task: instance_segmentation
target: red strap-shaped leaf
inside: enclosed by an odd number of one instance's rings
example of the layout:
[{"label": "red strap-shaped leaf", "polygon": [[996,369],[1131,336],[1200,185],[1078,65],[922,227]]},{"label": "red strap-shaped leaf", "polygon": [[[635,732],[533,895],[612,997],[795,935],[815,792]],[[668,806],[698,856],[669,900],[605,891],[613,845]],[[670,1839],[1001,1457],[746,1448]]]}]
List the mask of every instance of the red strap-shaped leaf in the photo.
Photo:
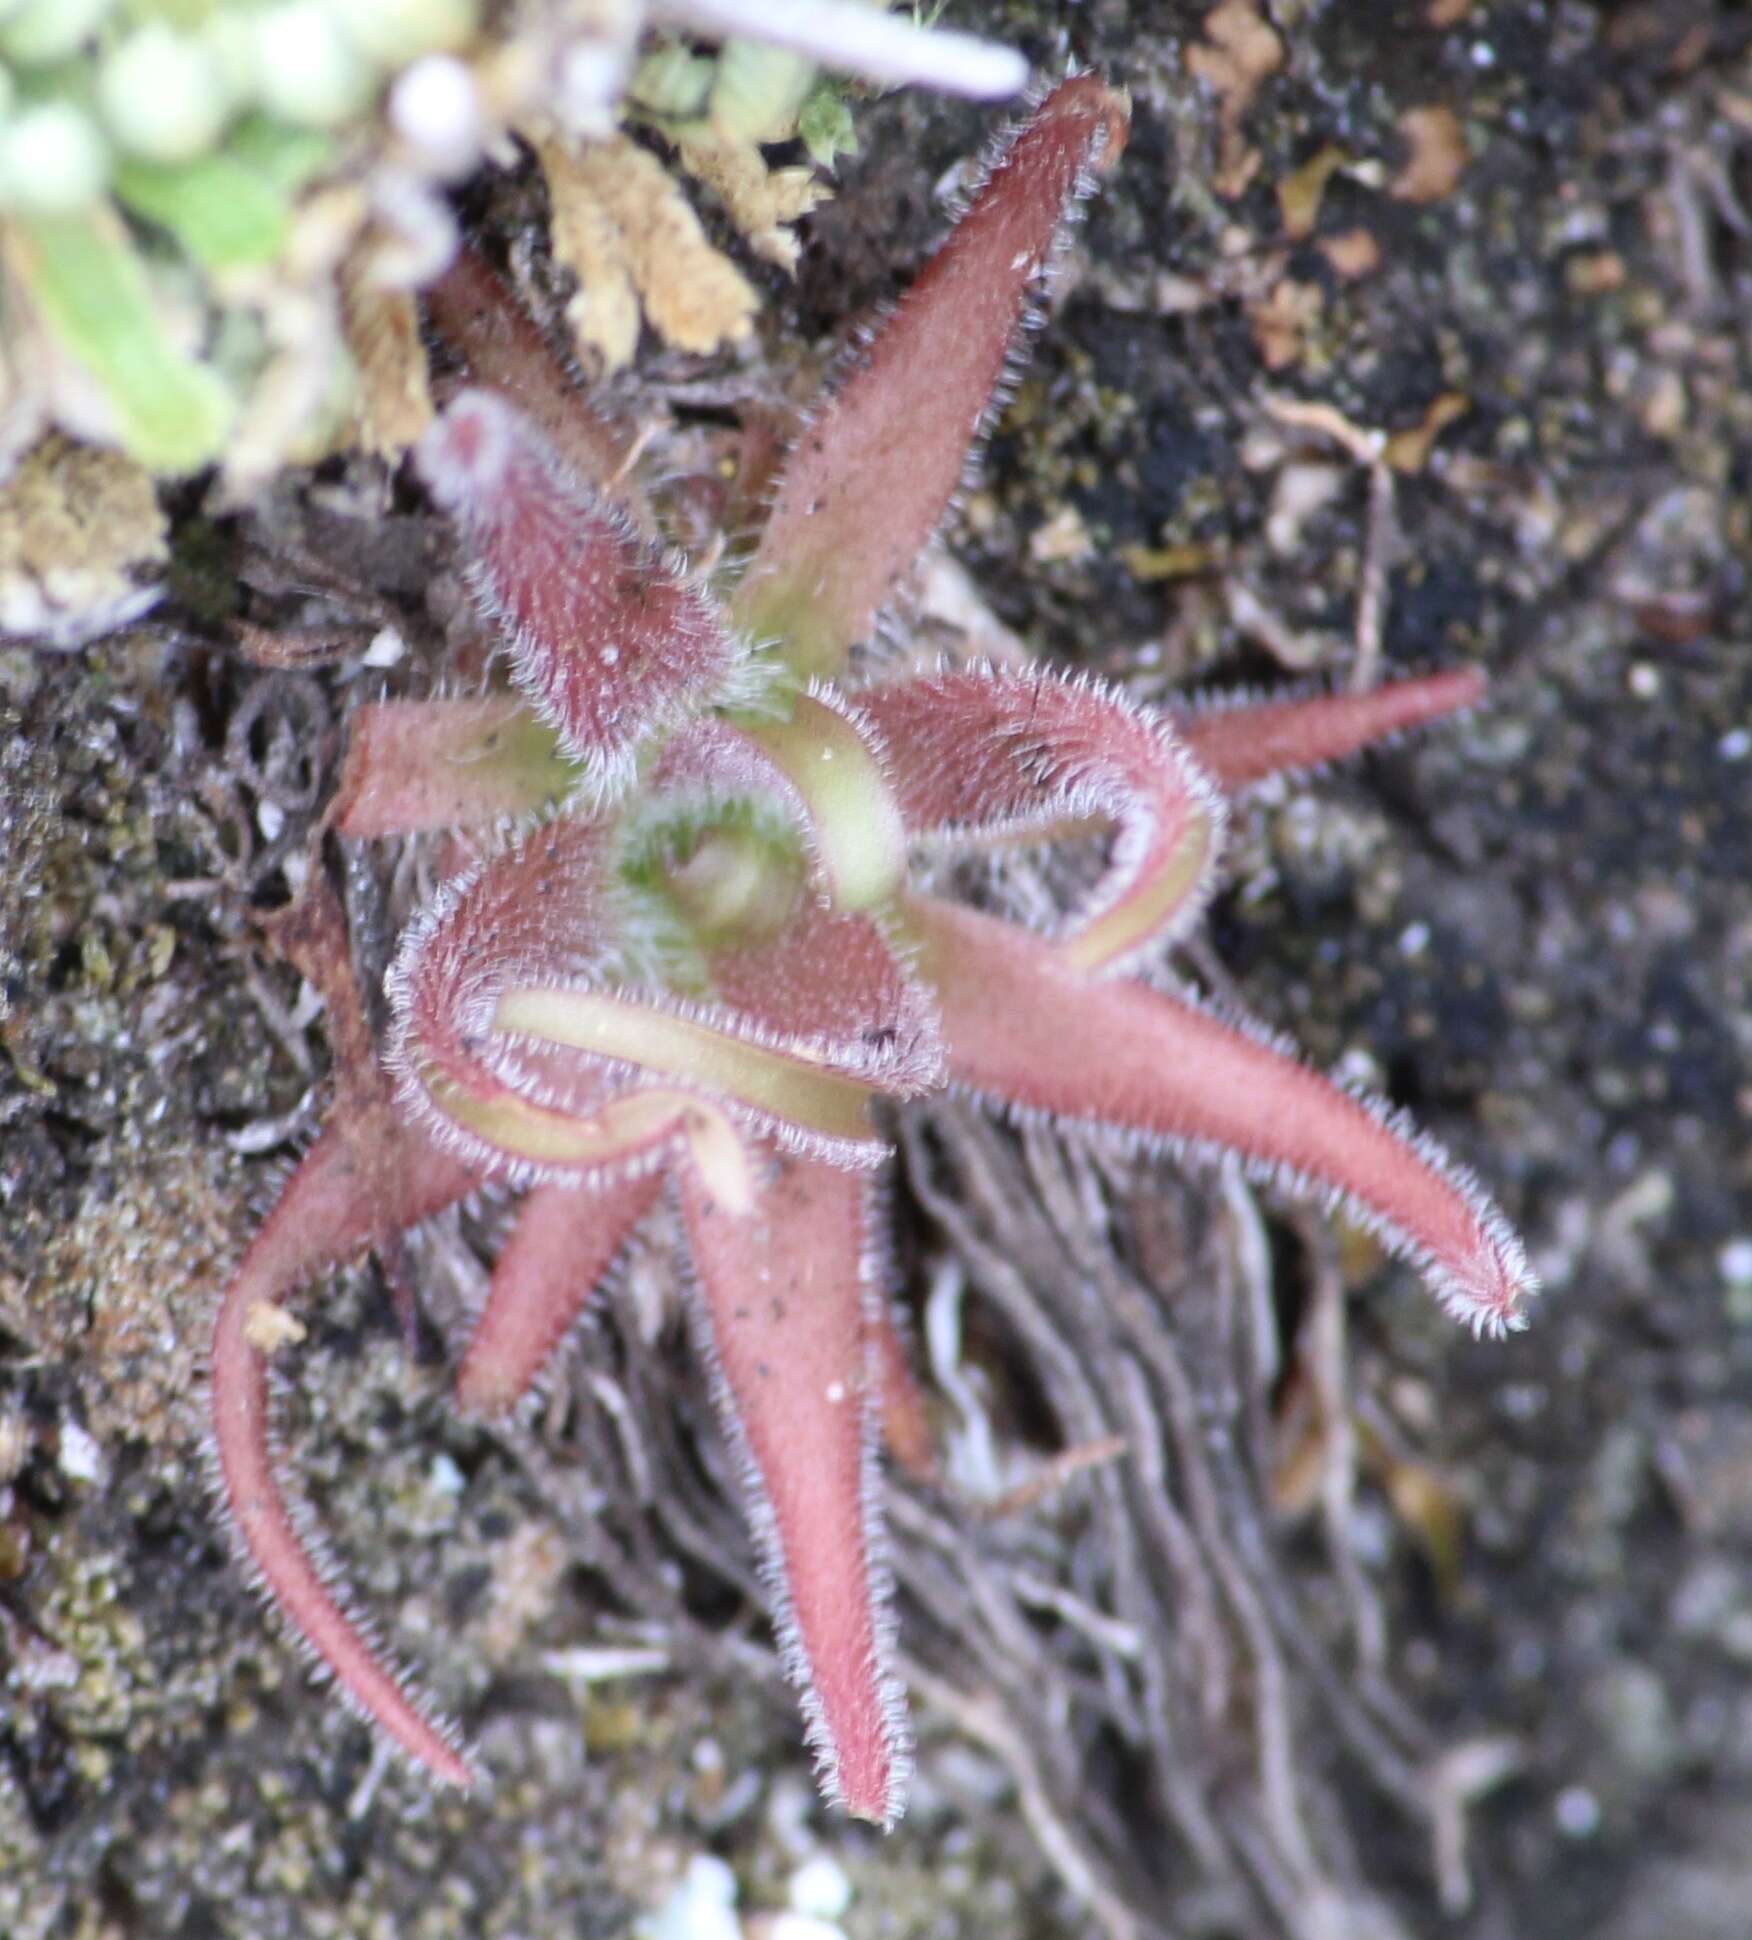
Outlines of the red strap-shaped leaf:
[{"label": "red strap-shaped leaf", "polygon": [[476,829],[535,814],[570,795],[579,782],[579,768],[559,752],[557,733],[524,700],[504,695],[472,700],[405,700],[362,704],[351,715],[349,744],[340,785],[328,818],[330,826],[346,838],[367,839],[454,829]]},{"label": "red strap-shaped leaf", "polygon": [[1337,693],[1177,710],[1172,714],[1178,732],[1194,758],[1225,791],[1234,793],[1274,774],[1305,769],[1347,757],[1380,740],[1478,703],[1488,684],[1479,669],[1464,669],[1393,682],[1363,694]]},{"label": "red strap-shaped leaf", "polygon": [[1520,1326],[1522,1304],[1537,1288],[1518,1240],[1478,1186],[1431,1141],[1387,1108],[1341,1089],[1258,1032],[1226,1023],[1192,1001],[1125,980],[1096,981],[1070,971],[1051,949],[1007,923],[921,897],[909,906],[923,947],[922,967],[941,997],[952,1078],[983,1097],[1056,1119],[1085,1122],[1196,1150],[1235,1153],[1272,1180],[1343,1203],[1419,1269],[1443,1306],[1480,1332]]},{"label": "red strap-shaped leaf", "polygon": [[631,516],[641,516],[636,496],[624,483],[628,436],[597,414],[576,380],[523,309],[509,283],[471,246],[464,244],[444,274],[422,292],[424,305],[435,330],[467,360],[474,383],[502,394],[535,424],[579,480],[619,501]]},{"label": "red strap-shaped leaf", "polygon": [[1225,817],[1221,800],[1166,723],[1092,683],[1042,669],[1018,670],[955,670],[871,689],[858,702],[880,738],[909,834],[952,841],[1043,840],[1109,824],[1115,832],[1109,867],[1089,906],[1078,914],[1059,944],[1067,964],[1092,972],[1122,966],[1148,947],[1182,934],[1202,909]]},{"label": "red strap-shaped leaf", "polygon": [[782,1160],[750,1216],[723,1209],[689,1169],[681,1193],[727,1424],[742,1457],[749,1510],[787,1671],[801,1690],[806,1723],[826,1794],[855,1815],[889,1826],[899,1815],[909,1755],[904,1699],[893,1671],[888,1574],[883,1562],[876,1452],[879,1382],[870,1351],[873,1302],[879,1297],[870,1272],[868,1180],[801,1160]]},{"label": "red strap-shaped leaf", "polygon": [[277,1304],[315,1273],[388,1239],[466,1194],[477,1183],[470,1172],[409,1131],[332,1122],[297,1168],[227,1289],[216,1320],[210,1356],[211,1404],[217,1465],[235,1532],[250,1563],[303,1644],[332,1675],[347,1701],[444,1782],[468,1788],[476,1776],[454,1729],[439,1719],[385,1662],[346,1608],[337,1587],[309,1550],[274,1469],[267,1360],[256,1343],[274,1337]]},{"label": "red strap-shaped leaf", "polygon": [[601,1190],[569,1185],[539,1186],[525,1198],[510,1238],[496,1261],[488,1299],[474,1327],[457,1380],[457,1400],[466,1409],[488,1415],[504,1413],[529,1391],[639,1224],[662,1193],[663,1173],[652,1171],[615,1182]]},{"label": "red strap-shaped leaf", "polygon": [[603,801],[621,793],[632,778],[639,749],[654,732],[684,720],[710,701],[740,696],[746,674],[745,657],[708,592],[683,576],[676,561],[636,534],[624,514],[580,481],[531,423],[502,398],[485,390],[463,391],[420,442],[417,461],[435,501],[452,515],[483,607],[509,640],[514,674],[582,770],[580,787]]},{"label": "red strap-shaped leaf", "polygon": [[1032,289],[1049,266],[1067,215],[1096,170],[1110,167],[1122,150],[1130,121],[1126,101],[1093,75],[1082,75],[1054,89],[977,189],[966,212],[890,318],[880,327],[837,392],[804,431],[781,478],[774,509],[732,611],[751,637],[780,639],[794,668],[806,674],[834,677],[934,532],[961,480],[1003,374]]},{"label": "red strap-shaped leaf", "polygon": [[398,1239],[402,1231],[471,1192],[479,1182],[476,1174],[397,1117],[376,1058],[353,970],[345,922],[338,900],[320,873],[313,873],[299,900],[267,921],[276,943],[327,999],[337,1095],[326,1128],[293,1173],[228,1287],[216,1318],[210,1358],[213,1441],[226,1507],[246,1557],[303,1644],[332,1675],[350,1703],[444,1781],[467,1786],[474,1776],[457,1738],[384,1662],[346,1609],[331,1576],[310,1552],[275,1472],[266,1348],[285,1336],[289,1324],[277,1306],[321,1270]]}]

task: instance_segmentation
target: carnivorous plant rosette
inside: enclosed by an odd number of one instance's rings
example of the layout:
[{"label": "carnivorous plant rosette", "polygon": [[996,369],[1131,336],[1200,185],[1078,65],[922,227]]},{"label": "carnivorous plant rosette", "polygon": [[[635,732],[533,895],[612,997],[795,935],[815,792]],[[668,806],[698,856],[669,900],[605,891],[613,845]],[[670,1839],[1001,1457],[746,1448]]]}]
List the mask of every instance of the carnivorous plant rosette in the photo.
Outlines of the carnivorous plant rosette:
[{"label": "carnivorous plant rosette", "polygon": [[[459,1742],[383,1663],[300,1536],[269,1457],[267,1350],[285,1334],[277,1303],[320,1267],[379,1243],[491,1180],[527,1190],[460,1368],[462,1405],[503,1410],[523,1396],[640,1221],[669,1193],[687,1237],[697,1318],[728,1435],[738,1449],[774,1619],[830,1798],[883,1825],[901,1812],[909,1739],[886,1602],[877,1443],[917,1450],[926,1439],[893,1321],[876,1192],[892,1109],[950,1088],[998,1108],[1148,1143],[1235,1154],[1274,1180],[1342,1204],[1417,1266],[1443,1305],[1482,1332],[1515,1326],[1533,1283],[1518,1242],[1479,1189],[1397,1113],[1321,1078],[1265,1033],[1139,971],[1195,922],[1214,880],[1229,794],[1272,772],[1327,760],[1477,699],[1482,681],[1460,672],[1341,695],[1166,717],[1051,668],[854,673],[854,659],[950,504],[1071,210],[1125,146],[1127,102],[1087,73],[1054,89],[989,169],[947,241],[803,428],[781,468],[761,537],[721,596],[660,545],[590,415],[482,263],[466,260],[435,296],[434,315],[475,369],[416,455],[504,643],[517,693],[375,705],[359,712],[332,827],[352,839],[457,830],[476,851],[408,926],[390,978],[394,1028],[380,1064],[338,975],[333,910],[313,903],[286,940],[329,969],[340,1081],[335,1109],[239,1269],[217,1323],[212,1370],[220,1471],[244,1548],[285,1615],[359,1709],[442,1780],[469,1785],[476,1769]],[[926,892],[908,878],[917,850],[1049,842],[1106,831],[1107,867],[1092,895],[1046,936]]]}]

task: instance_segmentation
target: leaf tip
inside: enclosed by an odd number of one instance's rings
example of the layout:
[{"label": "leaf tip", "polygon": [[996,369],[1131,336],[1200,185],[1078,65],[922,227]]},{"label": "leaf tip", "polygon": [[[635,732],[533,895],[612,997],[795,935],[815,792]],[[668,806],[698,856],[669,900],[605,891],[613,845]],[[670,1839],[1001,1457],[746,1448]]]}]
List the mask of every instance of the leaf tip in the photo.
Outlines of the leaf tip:
[{"label": "leaf tip", "polygon": [[1128,90],[1110,85],[1092,71],[1068,78],[1048,95],[1037,118],[1042,125],[1055,121],[1086,126],[1095,124],[1087,149],[1087,164],[1099,174],[1109,173],[1122,156],[1128,142],[1131,123],[1131,99]]},{"label": "leaf tip", "polygon": [[510,407],[485,389],[473,388],[462,391],[426,430],[413,450],[416,469],[436,502],[449,513],[465,513],[502,484],[511,465],[516,439],[516,422]]}]

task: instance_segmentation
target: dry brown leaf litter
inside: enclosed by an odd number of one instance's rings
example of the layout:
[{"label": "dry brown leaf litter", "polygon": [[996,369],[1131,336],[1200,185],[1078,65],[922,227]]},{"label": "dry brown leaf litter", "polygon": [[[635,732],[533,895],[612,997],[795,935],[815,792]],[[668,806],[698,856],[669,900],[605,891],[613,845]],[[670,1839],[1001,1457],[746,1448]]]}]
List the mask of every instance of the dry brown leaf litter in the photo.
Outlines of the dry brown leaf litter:
[{"label": "dry brown leaf litter", "polygon": [[1185,56],[1188,72],[1211,88],[1219,100],[1220,148],[1218,167],[1212,179],[1217,193],[1226,198],[1237,197],[1247,188],[1259,168],[1261,157],[1244,136],[1241,124],[1264,81],[1283,66],[1284,50],[1280,37],[1262,17],[1254,0],[1224,0],[1203,20],[1204,41],[1189,48]]},{"label": "dry brown leaf litter", "polygon": [[359,389],[354,408],[354,432],[362,449],[375,456],[397,459],[419,439],[434,415],[427,359],[421,339],[418,303],[410,291],[374,286],[368,268],[354,259],[343,268],[341,283],[342,326],[357,372]]},{"label": "dry brown leaf litter", "polygon": [[579,288],[566,313],[579,349],[592,364],[609,373],[625,367],[637,346],[640,310],[658,334],[676,349],[704,353],[745,339],[759,302],[747,278],[712,245],[682,190],[656,157],[625,137],[573,147],[547,140],[536,146],[553,206],[552,232],[555,257],[578,278]]},{"label": "dry brown leaf litter", "polygon": [[770,169],[757,147],[705,127],[691,129],[678,141],[679,160],[688,173],[719,197],[731,219],[756,254],[789,273],[795,269],[801,246],[791,226],[832,194],[807,165]]}]

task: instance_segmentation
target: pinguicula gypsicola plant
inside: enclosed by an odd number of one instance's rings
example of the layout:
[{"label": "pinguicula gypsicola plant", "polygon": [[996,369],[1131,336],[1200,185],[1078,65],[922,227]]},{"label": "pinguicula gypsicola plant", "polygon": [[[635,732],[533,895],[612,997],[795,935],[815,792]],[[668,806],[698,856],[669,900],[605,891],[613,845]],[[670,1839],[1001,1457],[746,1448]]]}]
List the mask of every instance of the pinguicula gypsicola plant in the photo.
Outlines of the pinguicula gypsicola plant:
[{"label": "pinguicula gypsicola plant", "polygon": [[[455,872],[408,926],[391,974],[392,1032],[379,1062],[343,977],[333,909],[313,902],[286,938],[328,983],[340,1079],[335,1107],[228,1288],[211,1362],[219,1470],[242,1544],[280,1609],[355,1705],[441,1780],[468,1786],[477,1774],[459,1741],[381,1660],[301,1537],[269,1458],[267,1352],[294,1332],[276,1304],[319,1268],[378,1244],[491,1180],[526,1191],[459,1371],[462,1406],[502,1411],[525,1394],[635,1228],[668,1193],[686,1233],[699,1338],[741,1468],[773,1613],[829,1798],[882,1825],[901,1810],[909,1728],[890,1658],[877,1442],[917,1452],[923,1429],[891,1319],[874,1185],[889,1155],[885,1112],[946,1089],[1025,1116],[1197,1152],[1235,1152],[1268,1178],[1343,1205],[1416,1265],[1446,1307],[1483,1332],[1515,1326],[1533,1283],[1518,1242],[1478,1188],[1395,1112],[1326,1081],[1261,1031],[1139,971],[1194,922],[1213,882],[1229,793],[1275,771],[1321,762],[1478,698],[1472,673],[1405,681],[1378,691],[1161,717],[1082,677],[971,666],[889,679],[852,661],[950,504],[1071,209],[1123,150],[1127,103],[1088,73],[1053,90],[987,172],[949,238],[804,426],[779,470],[762,534],[720,595],[658,545],[588,414],[482,264],[464,262],[433,312],[475,367],[416,455],[421,478],[449,519],[518,691],[361,709],[331,824],[346,838],[457,831]],[[1047,842],[1108,831],[1106,875],[1054,934],[1040,935],[908,884],[917,850]]]}]

